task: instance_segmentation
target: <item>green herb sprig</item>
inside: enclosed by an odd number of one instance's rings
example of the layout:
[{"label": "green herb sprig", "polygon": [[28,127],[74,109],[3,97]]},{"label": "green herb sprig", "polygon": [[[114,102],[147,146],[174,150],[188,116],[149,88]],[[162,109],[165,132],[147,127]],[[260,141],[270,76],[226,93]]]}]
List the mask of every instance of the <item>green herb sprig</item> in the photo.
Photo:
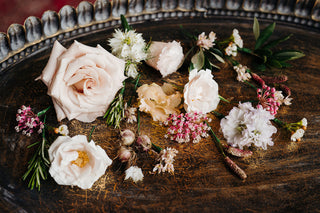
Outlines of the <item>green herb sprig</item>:
[{"label": "green herb sprig", "polygon": [[254,18],[253,28],[253,32],[255,39],[255,45],[253,50],[246,48],[238,48],[238,50],[252,55],[259,59],[255,65],[255,68],[260,71],[264,71],[268,68],[278,68],[278,69],[290,67],[291,65],[287,61],[298,59],[305,56],[305,55],[302,51],[286,49],[282,50],[273,50],[277,45],[283,42],[288,40],[292,36],[291,34],[280,38],[276,39],[269,40],[275,29],[276,24],[275,22],[269,25],[261,31],[259,23],[257,19],[258,18]]}]

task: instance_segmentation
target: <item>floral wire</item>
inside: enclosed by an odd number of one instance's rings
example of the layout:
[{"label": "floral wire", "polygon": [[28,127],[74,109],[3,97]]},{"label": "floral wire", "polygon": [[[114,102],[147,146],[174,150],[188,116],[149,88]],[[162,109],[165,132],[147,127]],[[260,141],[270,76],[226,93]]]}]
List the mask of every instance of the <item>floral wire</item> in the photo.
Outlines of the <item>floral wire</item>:
[{"label": "floral wire", "polygon": [[140,111],[138,106],[137,113],[137,132],[139,136],[140,134]]}]

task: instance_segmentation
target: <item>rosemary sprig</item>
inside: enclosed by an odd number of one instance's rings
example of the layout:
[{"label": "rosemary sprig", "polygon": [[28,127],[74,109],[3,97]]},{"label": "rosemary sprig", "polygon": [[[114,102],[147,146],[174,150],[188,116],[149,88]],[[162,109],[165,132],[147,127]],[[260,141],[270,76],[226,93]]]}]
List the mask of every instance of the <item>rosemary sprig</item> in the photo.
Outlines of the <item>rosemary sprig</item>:
[{"label": "rosemary sprig", "polygon": [[[35,147],[33,146],[38,146],[32,158],[29,160],[28,165],[27,171],[25,173],[21,178],[25,181],[31,174],[31,177],[29,181],[28,186],[31,190],[33,190],[35,186],[40,192],[41,180],[46,180],[48,175],[48,169],[50,165],[50,161],[48,159],[48,146],[47,144],[48,142],[46,138],[46,131],[44,131],[48,128],[46,124],[45,125],[44,130],[42,133],[42,141],[39,141],[32,144],[27,147],[28,148]],[[44,123],[45,123],[46,117],[45,115],[44,119]]]},{"label": "rosemary sprig", "polygon": [[120,128],[120,123],[122,119],[124,116],[124,106],[123,97],[125,89],[125,80],[123,83],[123,87],[120,91],[117,97],[114,98],[103,118],[106,118],[107,125],[112,126],[113,126],[116,128]]}]

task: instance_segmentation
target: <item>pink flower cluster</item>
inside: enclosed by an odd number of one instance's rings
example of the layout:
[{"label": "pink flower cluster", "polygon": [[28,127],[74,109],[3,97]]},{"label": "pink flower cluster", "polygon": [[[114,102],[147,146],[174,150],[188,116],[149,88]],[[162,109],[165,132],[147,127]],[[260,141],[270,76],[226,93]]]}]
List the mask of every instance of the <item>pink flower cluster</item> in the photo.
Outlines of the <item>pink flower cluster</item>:
[{"label": "pink flower cluster", "polygon": [[257,107],[262,107],[268,111],[273,115],[276,115],[279,108],[280,104],[281,103],[277,102],[277,98],[275,95],[276,90],[275,88],[271,88],[268,86],[264,85],[261,90],[259,87],[257,90],[257,96],[259,100],[259,103]]},{"label": "pink flower cluster", "polygon": [[211,129],[210,128],[205,122],[206,121],[210,122],[212,120],[208,118],[207,119],[206,115],[199,113],[194,113],[190,113],[183,114],[182,112],[180,115],[171,115],[164,123],[165,126],[168,126],[167,135],[166,133],[165,137],[170,139],[179,143],[183,143],[192,141],[194,143],[198,143],[201,139],[201,137],[207,137],[210,135],[206,132]]},{"label": "pink flower cluster", "polygon": [[28,107],[27,107],[23,105],[20,109],[18,109],[16,116],[16,120],[18,121],[18,125],[14,129],[18,132],[22,131],[22,134],[29,136],[31,136],[32,133],[36,132],[39,134],[41,133],[43,128],[44,128],[44,123],[40,121],[39,117],[35,114],[32,111],[29,105]]}]

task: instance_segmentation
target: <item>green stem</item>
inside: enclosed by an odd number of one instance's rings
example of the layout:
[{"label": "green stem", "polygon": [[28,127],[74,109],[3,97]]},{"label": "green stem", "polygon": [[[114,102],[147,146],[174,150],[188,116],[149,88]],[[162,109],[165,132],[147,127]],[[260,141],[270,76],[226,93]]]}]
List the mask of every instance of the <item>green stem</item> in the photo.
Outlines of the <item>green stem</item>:
[{"label": "green stem", "polygon": [[272,121],[278,125],[278,126],[283,127],[287,124],[283,122],[276,118],[271,120]]},{"label": "green stem", "polygon": [[222,154],[225,159],[227,157],[224,152],[223,147],[220,140],[216,135],[207,121],[205,121],[206,123],[210,128],[210,132],[214,138],[214,143],[215,141],[216,146],[221,154]]},{"label": "green stem", "polygon": [[230,101],[226,99],[220,95],[219,94],[219,99],[225,102],[230,103]]},{"label": "green stem", "polygon": [[159,153],[164,149],[158,146],[153,143],[150,144],[152,144],[152,148],[155,152]]},{"label": "green stem", "polygon": [[96,127],[97,126],[93,126],[90,132],[88,141],[90,142],[91,141],[93,132]]},{"label": "green stem", "polygon": [[257,87],[252,84],[249,82],[245,80],[246,81],[242,81],[245,83],[250,86],[256,90],[257,90]]},{"label": "green stem", "polygon": [[221,113],[215,111],[211,111],[211,113],[213,113],[217,118],[222,119],[226,116]]}]

